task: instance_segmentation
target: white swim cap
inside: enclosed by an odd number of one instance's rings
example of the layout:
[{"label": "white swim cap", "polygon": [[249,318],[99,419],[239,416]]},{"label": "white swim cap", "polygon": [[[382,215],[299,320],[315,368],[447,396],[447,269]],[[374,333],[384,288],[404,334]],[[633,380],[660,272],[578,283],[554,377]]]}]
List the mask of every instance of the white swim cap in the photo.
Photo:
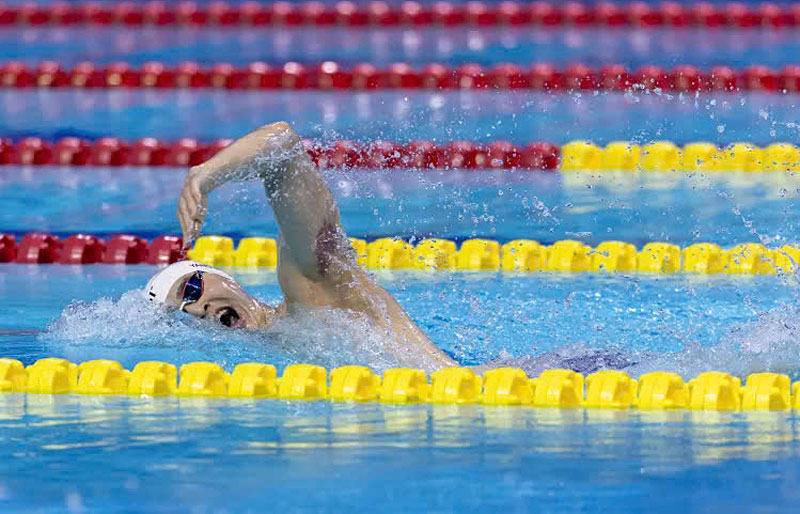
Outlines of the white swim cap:
[{"label": "white swim cap", "polygon": [[150,279],[145,288],[145,296],[151,301],[161,303],[165,303],[170,290],[176,283],[184,277],[198,271],[209,274],[212,274],[234,280],[232,276],[225,272],[211,266],[197,262],[188,260],[184,260],[172,264],[157,273]]}]

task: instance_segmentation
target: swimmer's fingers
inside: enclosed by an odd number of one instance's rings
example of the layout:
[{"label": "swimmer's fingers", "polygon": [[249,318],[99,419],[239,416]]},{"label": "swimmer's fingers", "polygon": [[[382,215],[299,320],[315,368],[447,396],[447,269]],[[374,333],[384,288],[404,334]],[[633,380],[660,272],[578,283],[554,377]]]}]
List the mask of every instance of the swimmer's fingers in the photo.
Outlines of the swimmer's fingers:
[{"label": "swimmer's fingers", "polygon": [[202,205],[198,205],[193,207],[192,213],[189,220],[190,234],[191,240],[194,241],[200,234],[202,230],[202,226],[204,222],[206,209]]},{"label": "swimmer's fingers", "polygon": [[178,207],[177,216],[181,227],[183,238],[183,244],[184,248],[188,248],[190,246],[192,239],[191,239],[193,224],[188,214],[185,197],[181,196],[178,202]]},{"label": "swimmer's fingers", "polygon": [[191,236],[191,241],[193,242],[200,236],[202,229],[202,222],[198,222],[196,220],[192,222]]},{"label": "swimmer's fingers", "polygon": [[207,196],[203,194],[199,184],[199,179],[194,176],[189,176],[184,184],[181,196],[187,201],[187,211],[192,219],[202,222],[206,216]]},{"label": "swimmer's fingers", "polygon": [[184,231],[183,240],[183,248],[186,250],[190,249],[193,245],[194,241],[198,238],[199,232],[195,225],[193,221],[189,220],[187,227]]},{"label": "swimmer's fingers", "polygon": [[199,236],[201,228],[201,225],[197,222],[187,218],[185,228],[183,228],[183,249],[190,249],[195,241]]},{"label": "swimmer's fingers", "polygon": [[179,200],[179,209],[183,212],[186,217],[187,221],[192,220],[196,218],[197,206],[196,202],[192,199],[190,195],[184,190]]},{"label": "swimmer's fingers", "polygon": [[183,195],[179,200],[178,217],[182,229],[184,241],[184,247],[188,248],[193,241],[197,236],[199,232],[199,226],[202,222],[195,219],[195,212],[197,208],[187,196]]},{"label": "swimmer's fingers", "polygon": [[[207,197],[203,196],[199,201],[190,206],[193,210],[193,214],[192,218],[201,224],[204,223],[205,218],[207,213]],[[194,202],[194,197],[191,201]]]},{"label": "swimmer's fingers", "polygon": [[183,185],[178,202],[178,218],[183,232],[184,248],[189,248],[194,240],[198,237],[201,232],[203,223],[207,212],[207,196],[202,192],[200,184],[200,179],[197,175],[190,172]]}]

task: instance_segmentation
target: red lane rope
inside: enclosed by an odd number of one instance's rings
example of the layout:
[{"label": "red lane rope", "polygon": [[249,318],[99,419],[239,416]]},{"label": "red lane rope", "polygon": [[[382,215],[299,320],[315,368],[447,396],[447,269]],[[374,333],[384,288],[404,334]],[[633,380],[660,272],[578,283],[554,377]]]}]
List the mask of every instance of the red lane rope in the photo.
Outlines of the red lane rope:
[{"label": "red lane rope", "polygon": [[[428,141],[405,143],[377,141],[364,144],[343,140],[324,145],[304,140],[309,153],[318,165],[325,168],[426,169],[494,169],[555,170],[559,165],[560,149],[555,145],[541,141],[518,146],[503,140],[480,144],[463,141],[439,144]],[[67,137],[52,143],[36,137],[28,137],[15,142],[0,137],[0,165],[19,165],[104,166],[108,167],[129,166],[162,166],[185,167],[201,164],[231,142],[228,138],[207,143],[187,138],[172,142],[164,142],[154,138],[145,138],[131,143],[112,137],[105,137],[92,142],[74,137]]]},{"label": "red lane rope", "polygon": [[185,62],[172,66],[156,62],[148,62],[137,68],[125,63],[116,63],[105,66],[84,62],[67,69],[54,62],[46,61],[32,67],[16,61],[0,64],[0,88],[154,88],[159,89],[182,88],[207,88],[241,90],[262,90],[269,89],[292,90],[318,89],[325,90],[421,89],[428,90],[484,89],[549,91],[558,92],[586,90],[695,92],[700,91],[728,92],[739,91],[800,92],[800,65],[790,65],[778,70],[757,64],[738,70],[725,66],[717,66],[705,71],[691,65],[679,65],[669,69],[648,64],[632,71],[620,65],[609,65],[596,69],[583,64],[574,64],[561,68],[544,63],[523,67],[507,64],[484,67],[474,64],[451,67],[441,64],[429,64],[418,68],[401,62],[382,69],[365,63],[346,68],[334,62],[325,62],[316,66],[306,66],[293,62],[275,66],[257,61],[238,68],[226,62],[204,67],[192,62]]},{"label": "red lane rope", "polygon": [[74,234],[62,240],[52,234],[35,232],[26,234],[18,243],[12,235],[0,233],[0,263],[16,262],[30,264],[93,264],[98,263],[121,264],[169,264],[185,258],[182,248],[182,237],[168,235],[156,237],[152,242],[134,235],[119,234],[106,241],[93,235],[85,234]]},{"label": "red lane rope", "polygon": [[250,2],[234,5],[219,1],[204,5],[189,2],[171,3],[152,1],[144,3],[125,2],[104,4],[91,2],[79,3],[56,2],[51,4],[26,3],[19,5],[0,5],[0,25],[40,26],[45,25],[67,26],[80,24],[142,26],[276,26],[280,27],[305,26],[383,27],[402,26],[418,27],[441,26],[494,26],[593,27],[736,27],[746,28],[763,27],[778,28],[800,26],[800,4],[778,5],[771,3],[748,5],[736,2],[721,6],[703,2],[687,5],[671,2],[653,5],[643,2],[620,4],[601,2],[589,5],[576,2],[556,3],[507,1],[495,4],[476,1],[453,3],[442,1],[427,5],[412,1],[394,4],[383,1],[374,1],[362,6],[349,1],[326,4],[316,1],[297,3],[282,1],[271,3]]}]

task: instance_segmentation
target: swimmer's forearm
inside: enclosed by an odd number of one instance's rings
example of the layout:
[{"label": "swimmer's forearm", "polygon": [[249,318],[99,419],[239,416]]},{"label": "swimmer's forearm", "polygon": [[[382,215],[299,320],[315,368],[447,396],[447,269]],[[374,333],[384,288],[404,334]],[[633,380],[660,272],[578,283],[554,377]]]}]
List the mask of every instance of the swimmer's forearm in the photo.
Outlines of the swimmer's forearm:
[{"label": "swimmer's forearm", "polygon": [[291,162],[307,153],[301,141],[288,124],[284,122],[276,122],[259,128],[232,143],[203,164],[193,167],[190,172],[203,177],[200,185],[202,193],[207,194],[222,185],[232,180],[247,180],[260,178],[267,184],[275,184]]}]

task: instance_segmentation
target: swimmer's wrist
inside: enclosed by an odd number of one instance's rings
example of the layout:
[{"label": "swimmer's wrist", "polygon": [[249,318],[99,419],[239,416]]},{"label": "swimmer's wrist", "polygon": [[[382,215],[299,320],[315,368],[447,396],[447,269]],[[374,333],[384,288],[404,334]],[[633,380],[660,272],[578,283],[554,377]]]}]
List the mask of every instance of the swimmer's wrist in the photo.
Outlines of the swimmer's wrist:
[{"label": "swimmer's wrist", "polygon": [[207,194],[226,181],[220,177],[215,174],[213,169],[207,164],[211,161],[206,161],[208,162],[199,165],[193,166],[189,169],[189,175],[193,181],[195,180],[199,189],[202,194]]}]

